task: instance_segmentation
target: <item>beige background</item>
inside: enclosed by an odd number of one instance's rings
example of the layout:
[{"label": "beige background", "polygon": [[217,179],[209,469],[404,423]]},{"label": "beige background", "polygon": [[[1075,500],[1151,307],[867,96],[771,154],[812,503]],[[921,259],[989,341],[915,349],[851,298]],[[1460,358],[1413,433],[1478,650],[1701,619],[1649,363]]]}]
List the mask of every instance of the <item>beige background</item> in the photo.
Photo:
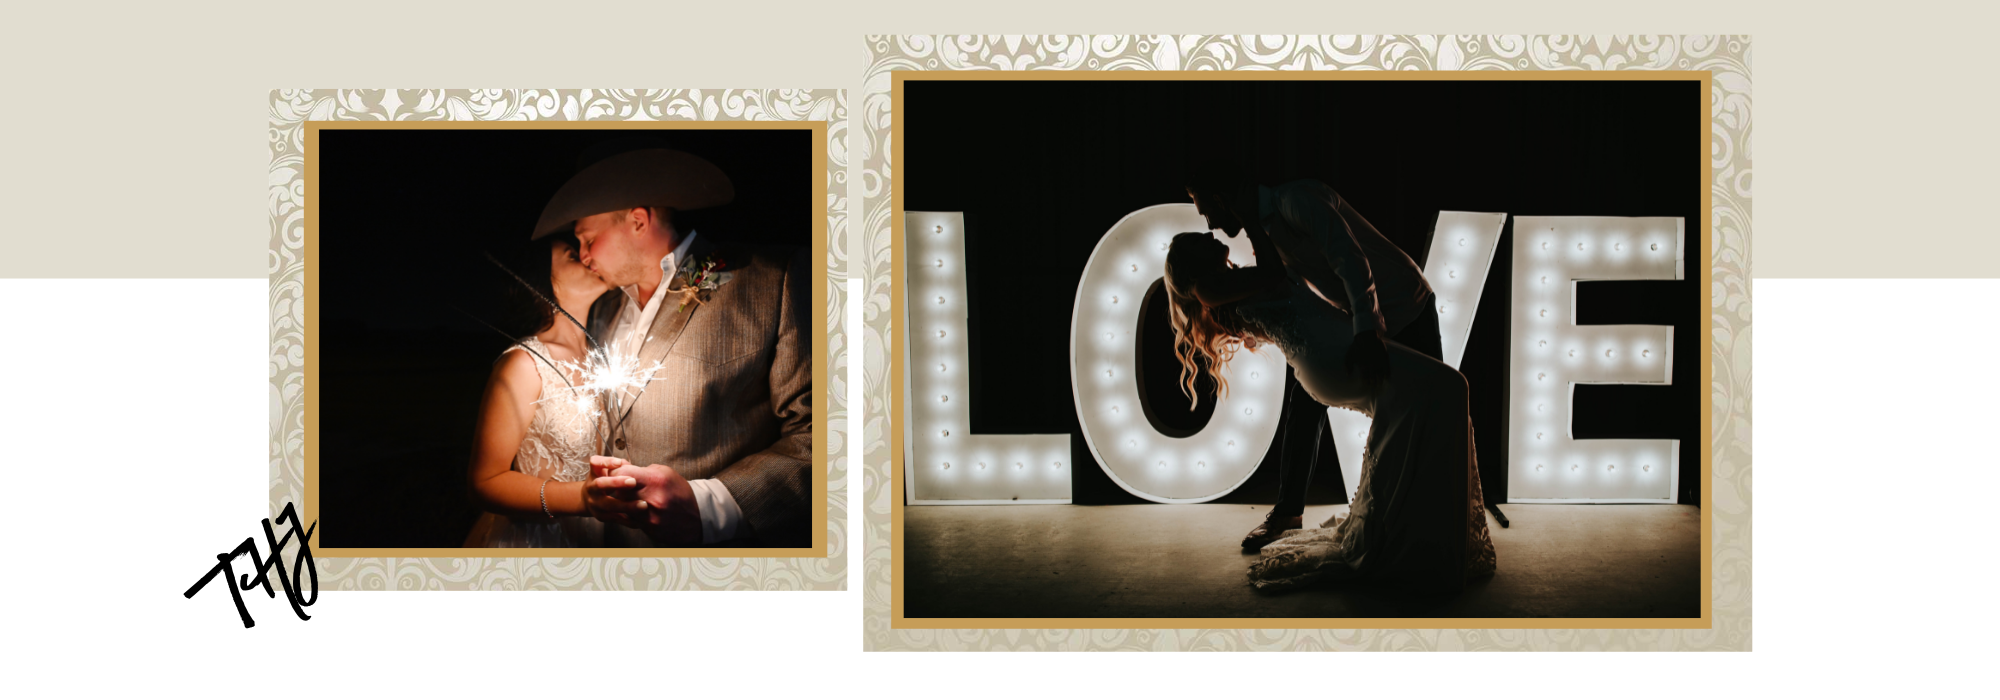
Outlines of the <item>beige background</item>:
[{"label": "beige background", "polygon": [[[1918,0],[1801,15],[1797,2],[1691,2],[1615,8],[1597,2],[1384,4],[1157,2],[1084,3],[1035,0],[971,7],[907,1],[805,4],[789,8],[780,24],[756,4],[686,6],[628,1],[563,3],[561,13],[540,2],[454,3],[441,9],[408,2],[348,2],[337,7],[239,2],[200,12],[161,5],[125,9],[37,4],[9,8],[0,64],[8,66],[7,127],[0,135],[0,180],[10,227],[0,277],[266,277],[268,222],[264,215],[268,91],[280,87],[565,86],[822,87],[863,94],[864,34],[928,31],[1135,33],[1263,30],[1368,33],[1407,31],[1744,33],[1757,42],[1759,203],[1755,274],[1764,277],[2000,277],[2000,239],[1980,215],[1996,180],[1988,168],[2000,158],[2000,135],[1990,128],[1995,100],[1986,68],[1996,5]],[[651,37],[616,38],[614,28],[635,19],[656,21],[664,30]],[[88,256],[73,244],[85,236],[93,242]],[[1916,245],[1880,246],[1883,236]]]}]

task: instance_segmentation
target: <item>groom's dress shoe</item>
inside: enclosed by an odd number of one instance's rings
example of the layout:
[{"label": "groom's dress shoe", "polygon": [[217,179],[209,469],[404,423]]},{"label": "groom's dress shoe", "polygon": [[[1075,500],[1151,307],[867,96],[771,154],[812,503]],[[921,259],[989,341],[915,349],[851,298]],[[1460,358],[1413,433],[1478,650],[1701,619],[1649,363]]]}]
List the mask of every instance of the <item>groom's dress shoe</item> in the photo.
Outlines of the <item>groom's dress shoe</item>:
[{"label": "groom's dress shoe", "polygon": [[1278,539],[1281,533],[1287,530],[1302,529],[1302,515],[1295,515],[1288,518],[1277,518],[1269,516],[1246,536],[1242,542],[1242,548],[1246,551],[1255,551],[1260,549],[1265,545]]}]

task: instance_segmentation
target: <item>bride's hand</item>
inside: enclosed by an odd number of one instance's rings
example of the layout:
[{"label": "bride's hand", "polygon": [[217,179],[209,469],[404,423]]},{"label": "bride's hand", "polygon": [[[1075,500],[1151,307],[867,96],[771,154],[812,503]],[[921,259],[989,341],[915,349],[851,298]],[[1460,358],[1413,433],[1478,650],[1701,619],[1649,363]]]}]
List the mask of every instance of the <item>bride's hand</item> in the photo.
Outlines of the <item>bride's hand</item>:
[{"label": "bride's hand", "polygon": [[583,493],[585,509],[590,515],[606,522],[629,526],[634,525],[633,518],[642,518],[650,505],[638,495],[641,487],[637,479],[626,475],[611,475],[611,471],[630,465],[626,460],[603,456],[591,456],[592,478],[585,482]]}]

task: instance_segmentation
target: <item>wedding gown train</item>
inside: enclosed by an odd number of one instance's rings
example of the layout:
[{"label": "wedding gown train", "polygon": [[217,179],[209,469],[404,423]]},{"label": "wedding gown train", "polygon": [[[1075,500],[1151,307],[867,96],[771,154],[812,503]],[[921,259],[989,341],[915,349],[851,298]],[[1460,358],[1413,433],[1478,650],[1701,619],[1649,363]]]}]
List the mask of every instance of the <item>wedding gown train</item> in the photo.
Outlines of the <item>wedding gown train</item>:
[{"label": "wedding gown train", "polygon": [[[567,482],[582,481],[590,472],[589,461],[596,422],[568,398],[572,390],[559,373],[541,358],[552,358],[547,348],[537,339],[531,337],[508,350],[529,349],[542,385],[532,421],[514,460],[513,469],[539,480],[553,476],[553,481]],[[465,541],[465,547],[549,548],[602,546],[602,522],[586,516],[564,516],[553,520],[540,516],[524,520],[489,512],[482,515]]]},{"label": "wedding gown train", "polygon": [[1351,318],[1294,280],[1290,297],[1237,304],[1234,309],[1245,330],[1280,347],[1305,390],[1322,404],[1352,409],[1372,416],[1358,487],[1348,513],[1316,528],[1290,531],[1261,550],[1262,558],[1250,567],[1249,578],[1261,590],[1282,590],[1316,583],[1364,580],[1401,583],[1429,589],[1457,590],[1466,580],[1492,574],[1496,561],[1486,524],[1468,407],[1468,391],[1463,375],[1447,365],[1398,343],[1387,342],[1390,370],[1379,391],[1372,391],[1346,369],[1346,354],[1353,341]]}]

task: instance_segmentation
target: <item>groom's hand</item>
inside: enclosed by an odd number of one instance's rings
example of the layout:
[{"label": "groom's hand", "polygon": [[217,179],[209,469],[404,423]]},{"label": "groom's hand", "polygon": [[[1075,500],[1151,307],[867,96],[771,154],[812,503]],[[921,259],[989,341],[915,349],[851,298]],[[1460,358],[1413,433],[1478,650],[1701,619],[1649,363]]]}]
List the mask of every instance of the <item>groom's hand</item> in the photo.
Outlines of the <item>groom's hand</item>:
[{"label": "groom's hand", "polygon": [[592,516],[609,523],[636,527],[651,504],[640,498],[641,482],[631,475],[613,475],[612,470],[629,466],[629,462],[619,458],[600,456],[591,456],[592,477],[585,482],[583,494],[585,510]]},{"label": "groom's hand", "polygon": [[638,527],[658,544],[669,546],[693,546],[702,544],[703,533],[700,512],[691,486],[687,480],[669,467],[655,464],[644,467],[628,465],[612,470],[611,478],[631,478],[637,480],[637,494],[647,505],[645,512],[632,515],[633,527]]}]

